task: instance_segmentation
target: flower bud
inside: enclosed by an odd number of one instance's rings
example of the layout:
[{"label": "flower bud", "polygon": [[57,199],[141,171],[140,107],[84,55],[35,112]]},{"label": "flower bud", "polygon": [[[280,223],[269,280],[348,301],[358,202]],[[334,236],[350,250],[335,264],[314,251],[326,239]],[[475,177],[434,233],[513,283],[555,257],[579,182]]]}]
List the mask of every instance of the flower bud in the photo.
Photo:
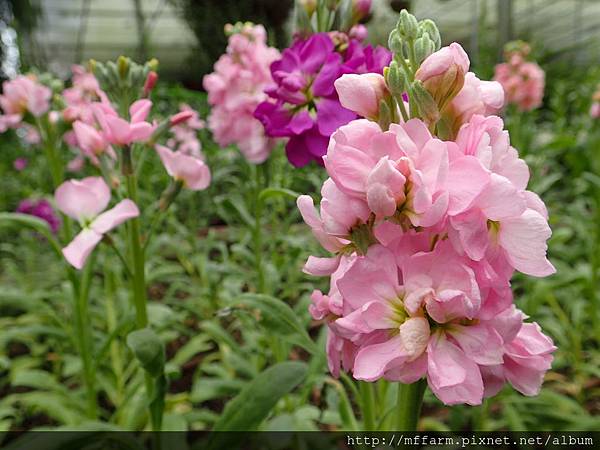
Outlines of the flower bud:
[{"label": "flower bud", "polygon": [[364,74],[345,74],[334,82],[339,98],[340,102],[343,107],[371,120],[376,121],[380,112],[380,101],[385,101],[390,95],[383,76],[376,73],[368,73]]},{"label": "flower bud", "polygon": [[188,121],[194,114],[193,111],[189,110],[185,110],[178,113],[170,117],[169,121],[169,125],[172,127]]},{"label": "flower bud", "polygon": [[388,88],[392,95],[396,97],[400,97],[403,93],[407,91],[407,78],[405,73],[400,67],[396,61],[392,61],[389,67],[384,70],[385,78]]},{"label": "flower bud", "polygon": [[315,12],[317,5],[317,0],[298,0],[298,6],[303,9],[306,13],[308,17],[311,17],[314,12]]},{"label": "flower bud", "polygon": [[440,118],[440,111],[437,103],[420,80],[415,80],[410,87],[410,95],[411,103],[413,102],[417,105],[421,118],[428,123],[436,123]]},{"label": "flower bud", "polygon": [[335,11],[338,5],[339,0],[324,0],[325,2],[326,7],[331,11]]},{"label": "flower bud", "polygon": [[437,103],[439,111],[443,111],[446,105],[459,93],[463,86],[465,74],[469,68],[469,60],[467,55],[459,44],[453,42],[450,46],[442,48],[425,59],[415,74],[415,78],[423,83],[424,87],[431,95]]},{"label": "flower bud", "polygon": [[428,33],[424,32],[415,42],[415,55],[417,64],[420,64],[422,62],[433,53],[435,52],[435,43],[430,38]]},{"label": "flower bud", "polygon": [[118,73],[121,79],[125,79],[126,78],[130,68],[130,59],[122,55],[117,60]]},{"label": "flower bud", "polygon": [[379,105],[378,119],[377,121],[379,125],[382,130],[387,131],[391,123],[393,122],[392,111],[389,105],[386,101],[382,99]]},{"label": "flower bud", "polygon": [[311,22],[310,15],[306,9],[301,7],[297,7],[295,16],[296,22],[296,33],[301,36],[305,37],[311,35],[313,31]]},{"label": "flower bud", "polygon": [[157,73],[154,71],[150,71],[147,76],[144,84],[143,91],[143,96],[146,98],[153,89],[156,84],[158,77]]},{"label": "flower bud", "polygon": [[370,12],[371,6],[371,0],[352,0],[352,14],[356,23],[368,16]]},{"label": "flower bud", "polygon": [[402,55],[403,47],[403,43],[399,32],[397,29],[393,29],[390,34],[388,40],[388,48],[393,52],[399,55]]},{"label": "flower bud", "polygon": [[400,35],[404,38],[408,40],[413,40],[417,38],[419,30],[417,20],[414,15],[411,14],[405,9],[401,11],[399,20],[397,26]]},{"label": "flower bud", "polygon": [[438,27],[431,19],[426,19],[419,22],[419,27],[422,33],[427,33],[434,44],[434,51],[440,50],[441,46],[441,38]]}]

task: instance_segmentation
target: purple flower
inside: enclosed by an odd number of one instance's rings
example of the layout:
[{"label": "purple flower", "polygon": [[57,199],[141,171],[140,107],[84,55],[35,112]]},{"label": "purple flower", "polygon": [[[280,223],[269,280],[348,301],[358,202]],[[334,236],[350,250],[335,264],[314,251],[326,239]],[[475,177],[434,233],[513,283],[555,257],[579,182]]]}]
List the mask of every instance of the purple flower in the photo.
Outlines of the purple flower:
[{"label": "purple flower", "polygon": [[25,158],[21,157],[14,159],[13,165],[14,169],[18,171],[22,171],[26,168],[28,164],[28,160]]},{"label": "purple flower", "polygon": [[261,121],[268,136],[289,138],[286,148],[287,159],[297,168],[314,161],[322,165],[322,157],[326,152],[330,136],[336,129],[358,117],[355,113],[342,107],[334,87],[334,81],[344,74],[373,72],[382,73],[384,67],[388,65],[391,59],[389,51],[381,47],[364,46],[356,39],[340,38],[341,34],[317,33],[305,40],[297,38],[289,48],[283,51],[281,59],[271,63],[271,73],[275,84],[265,90],[270,99],[259,104],[254,113],[255,117]]},{"label": "purple flower", "polygon": [[60,226],[60,219],[56,214],[48,201],[43,199],[38,201],[30,199],[25,199],[20,202],[17,208],[16,212],[31,215],[40,218],[48,223],[52,232],[56,234]]}]

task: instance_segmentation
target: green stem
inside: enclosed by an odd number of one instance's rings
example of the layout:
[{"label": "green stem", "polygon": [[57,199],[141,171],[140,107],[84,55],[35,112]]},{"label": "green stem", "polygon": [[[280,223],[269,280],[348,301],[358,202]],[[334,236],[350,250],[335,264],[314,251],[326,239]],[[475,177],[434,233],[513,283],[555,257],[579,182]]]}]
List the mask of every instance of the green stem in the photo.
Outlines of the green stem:
[{"label": "green stem", "polygon": [[92,357],[92,341],[88,303],[95,256],[92,254],[84,268],[82,276],[82,282],[78,293],[74,292],[75,327],[80,349],[79,348],[83,366],[83,377],[85,386],[87,402],[87,414],[90,419],[95,419],[97,415],[97,407],[95,387],[95,370]]},{"label": "green stem", "polygon": [[255,167],[255,194],[254,205],[255,221],[253,229],[254,250],[255,262],[257,273],[257,293],[265,293],[265,278],[262,257],[262,208],[263,206],[260,197],[261,188],[262,184],[261,179],[261,169],[262,165]]},{"label": "green stem", "polygon": [[424,394],[426,387],[426,380],[422,379],[412,384],[399,384],[398,391],[396,426],[396,431],[416,431],[421,409]]},{"label": "green stem", "polygon": [[360,388],[361,404],[363,423],[364,431],[375,431],[376,427],[375,410],[375,399],[374,388],[373,383],[367,382],[360,382]]},{"label": "green stem", "polygon": [[[108,332],[109,336],[113,334],[117,327],[117,314],[115,308],[115,304],[116,286],[115,275],[111,268],[110,262],[107,262],[105,268],[105,304]],[[123,373],[123,365],[120,348],[117,341],[113,340],[110,345],[110,356],[112,368],[115,375],[116,385],[116,407],[118,408],[122,405],[124,388]]]},{"label": "green stem", "polygon": [[[139,216],[131,220],[128,227],[129,237],[130,253],[133,264],[132,288],[134,304],[136,312],[136,329],[141,329],[148,326],[147,300],[146,292],[145,271],[145,256],[141,241],[140,223]],[[138,204],[137,184],[137,180],[131,156],[131,149],[128,147],[124,147],[122,153],[122,171],[125,177],[128,196],[134,203]],[[161,431],[162,411],[158,415],[150,405],[150,415],[153,431]],[[154,379],[149,373],[145,372],[145,382],[146,392],[149,399],[154,390]]]}]

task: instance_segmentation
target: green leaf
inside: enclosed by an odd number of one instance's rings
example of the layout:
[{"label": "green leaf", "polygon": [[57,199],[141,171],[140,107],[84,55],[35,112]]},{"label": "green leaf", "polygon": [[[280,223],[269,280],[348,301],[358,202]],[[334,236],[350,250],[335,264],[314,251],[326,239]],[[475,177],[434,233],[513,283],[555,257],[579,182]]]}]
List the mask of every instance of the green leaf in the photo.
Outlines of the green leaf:
[{"label": "green leaf", "polygon": [[318,349],[313,341],[293,310],[284,301],[267,295],[257,294],[242,294],[240,303],[244,306],[257,309],[262,313],[261,321],[266,328],[271,332],[277,333],[291,342],[302,347],[309,352],[313,354],[318,353]]},{"label": "green leaf", "polygon": [[127,337],[127,344],[144,369],[153,377],[158,377],[163,374],[165,361],[165,351],[163,343],[155,332],[148,328],[145,328],[131,332]]},{"label": "green leaf", "polygon": [[171,363],[181,367],[195,355],[199,353],[203,353],[212,349],[213,345],[209,341],[209,337],[203,334],[199,334],[190,339],[188,342],[181,347],[170,361]]},{"label": "green leaf", "polygon": [[0,212],[0,224],[3,222],[12,225],[19,225],[31,228],[44,236],[52,246],[59,257],[63,260],[62,251],[61,246],[54,236],[47,222],[34,216],[18,213],[14,213]]},{"label": "green leaf", "polygon": [[259,195],[259,201],[263,202],[270,198],[282,196],[287,196],[296,199],[300,194],[294,191],[288,189],[282,188],[278,188],[270,187],[262,190]]},{"label": "green leaf", "polygon": [[[227,404],[220,418],[213,427],[213,431],[245,431],[256,430],[277,403],[279,399],[292,390],[304,380],[308,369],[304,363],[296,362],[284,362],[275,365],[262,372],[249,384],[244,388],[240,394]],[[245,435],[238,433],[218,433],[212,435],[209,442],[209,449],[233,448],[237,440],[246,439]]]},{"label": "green leaf", "polygon": [[201,403],[205,401],[235,395],[245,386],[246,382],[239,379],[233,379],[211,378],[201,377],[194,382],[192,390],[190,394],[190,400],[195,403]]}]

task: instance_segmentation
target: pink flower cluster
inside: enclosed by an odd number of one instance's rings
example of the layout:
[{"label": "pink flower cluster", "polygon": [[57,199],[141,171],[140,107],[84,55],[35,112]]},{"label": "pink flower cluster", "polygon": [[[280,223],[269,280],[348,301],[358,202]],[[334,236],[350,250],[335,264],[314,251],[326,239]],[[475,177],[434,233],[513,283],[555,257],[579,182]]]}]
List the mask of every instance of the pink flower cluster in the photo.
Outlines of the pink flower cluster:
[{"label": "pink flower cluster", "polygon": [[169,128],[172,135],[167,142],[167,146],[187,155],[200,159],[204,159],[201,151],[202,146],[197,134],[198,130],[204,129],[206,124],[199,116],[198,112],[193,109],[188,104],[180,104],[180,113],[188,113],[190,118]]},{"label": "pink flower cluster", "polygon": [[52,91],[47,87],[39,83],[37,79],[34,75],[21,75],[12,80],[6,81],[2,84],[2,95],[0,95],[0,106],[3,112],[0,116],[0,134],[11,128],[18,128],[21,124],[25,115],[30,114],[34,117],[39,117],[45,114],[49,110]]},{"label": "pink flower cluster", "polygon": [[529,111],[538,108],[542,103],[544,93],[545,79],[545,73],[538,64],[534,62],[526,61],[523,55],[519,53],[513,53],[509,55],[507,62],[496,65],[495,69],[494,80],[498,81],[502,86],[506,94],[506,101],[510,104],[514,104],[522,111]]},{"label": "pink flower cluster", "polygon": [[[526,316],[514,306],[510,280],[515,270],[540,278],[556,272],[546,255],[550,231],[545,205],[535,193],[527,190],[530,170],[511,145],[501,118],[477,109],[475,114],[466,114],[455,139],[444,141],[432,134],[420,118],[392,124],[384,132],[376,122],[360,119],[341,127],[332,135],[324,162],[329,177],[322,186],[320,208],[316,211],[311,197],[302,194],[297,201],[302,216],[324,249],[335,255],[325,258],[310,256],[303,270],[312,275],[332,277],[328,294],[314,290],[310,312],[315,320],[326,320],[329,330],[327,349],[330,371],[337,377],[341,368],[352,373],[354,378],[367,381],[381,379],[411,383],[425,376],[434,394],[446,404],[480,404],[483,398],[497,393],[506,381],[527,396],[538,393],[545,373],[550,367],[555,346],[536,324],[525,322]],[[488,90],[473,90],[466,82],[456,97],[465,111],[474,111],[473,106],[489,104]],[[343,100],[352,90],[356,99],[365,99],[365,84],[356,76],[347,83],[336,84]],[[443,62],[436,53],[428,57]],[[470,93],[460,99],[465,89]]]},{"label": "pink flower cluster", "polygon": [[263,26],[244,24],[240,32],[230,35],[227,51],[214,65],[214,72],[204,77],[203,84],[208,93],[208,100],[212,108],[208,121],[208,125],[216,142],[221,146],[236,144],[248,162],[259,164],[266,160],[275,145],[275,140],[265,136],[262,125],[253,115],[256,106],[265,99],[266,95],[263,91],[272,81],[269,65],[279,57],[278,50],[266,45],[266,32]]}]

